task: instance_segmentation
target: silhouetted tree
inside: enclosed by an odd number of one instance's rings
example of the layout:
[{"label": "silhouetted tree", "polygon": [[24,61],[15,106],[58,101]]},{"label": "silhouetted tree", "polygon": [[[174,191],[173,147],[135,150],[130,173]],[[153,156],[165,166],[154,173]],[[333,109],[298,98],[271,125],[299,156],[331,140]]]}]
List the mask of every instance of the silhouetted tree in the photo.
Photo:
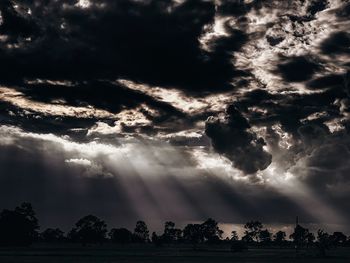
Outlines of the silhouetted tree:
[{"label": "silhouetted tree", "polygon": [[182,230],[180,229],[175,228],[175,223],[170,221],[166,221],[168,222],[165,222],[164,231],[162,238],[165,243],[172,243],[181,240],[182,236]]},{"label": "silhouetted tree", "polygon": [[101,243],[105,240],[107,231],[107,226],[105,222],[97,217],[92,215],[89,215],[82,218],[76,223],[74,228],[69,232],[68,236],[72,241],[79,242],[85,245],[89,243]]},{"label": "silhouetted tree", "polygon": [[315,240],[315,235],[313,233],[309,232],[306,237],[306,243],[307,247],[311,246],[313,244]]},{"label": "silhouetted tree", "polygon": [[281,246],[285,241],[286,237],[286,233],[283,231],[279,231],[273,236],[273,240],[277,245]]},{"label": "silhouetted tree", "polygon": [[290,237],[295,245],[296,249],[300,248],[306,245],[308,240],[309,234],[309,230],[305,228],[304,228],[298,224],[295,228],[293,233],[290,236]]},{"label": "silhouetted tree", "polygon": [[259,233],[259,241],[265,244],[269,244],[271,242],[271,238],[272,234],[266,229],[265,230],[261,230]]},{"label": "silhouetted tree", "polygon": [[193,244],[194,247],[196,247],[196,245],[204,241],[204,237],[202,229],[202,226],[199,224],[189,224],[184,228],[183,232],[183,236],[185,240]]},{"label": "silhouetted tree", "polygon": [[136,224],[134,231],[134,238],[136,242],[143,242],[141,243],[149,242],[149,231],[147,226],[145,222],[143,221],[138,221]]},{"label": "silhouetted tree", "polygon": [[326,250],[328,250],[331,248],[331,244],[332,242],[329,234],[326,232],[320,229],[317,232],[317,246],[319,249],[321,256],[325,257],[326,255]]},{"label": "silhouetted tree", "polygon": [[249,221],[251,222],[247,222],[244,226],[245,230],[244,234],[245,233],[244,237],[241,239],[244,240],[246,242],[251,242],[253,241],[258,242],[260,233],[263,227],[263,224],[259,221]]},{"label": "silhouetted tree", "polygon": [[132,240],[132,234],[128,229],[124,228],[114,228],[112,229],[111,229],[108,235],[109,235],[111,241],[117,243],[122,244],[126,244],[131,242]]},{"label": "silhouetted tree", "polygon": [[205,222],[201,224],[202,233],[203,233],[204,240],[210,243],[215,243],[219,241],[222,237],[223,231],[219,228],[218,224],[219,223],[214,220],[210,218],[205,221]]},{"label": "silhouetted tree", "polygon": [[36,214],[32,206],[29,202],[23,202],[20,206],[15,208],[15,212],[24,216],[30,223],[35,229],[39,229],[38,220],[36,217]]},{"label": "silhouetted tree", "polygon": [[54,229],[52,228],[48,228],[40,234],[41,240],[48,243],[61,242],[65,240],[64,234],[63,230],[62,232],[59,228]]},{"label": "silhouetted tree", "polygon": [[29,245],[38,238],[38,231],[39,227],[37,217],[36,219],[35,213],[30,203],[22,203],[20,206],[15,208],[14,211],[10,210],[3,210],[0,214],[0,245]]},{"label": "silhouetted tree", "polygon": [[244,235],[244,237],[243,235],[241,240],[246,243],[250,243],[254,242],[254,241],[251,235],[247,234]]},{"label": "silhouetted tree", "polygon": [[183,233],[181,229],[175,228],[174,231],[174,235],[175,241],[179,242],[182,241],[183,235]]},{"label": "silhouetted tree", "polygon": [[347,239],[346,235],[345,235],[341,232],[334,232],[331,236],[331,238],[330,236],[333,245],[336,246],[342,245],[346,243]]}]

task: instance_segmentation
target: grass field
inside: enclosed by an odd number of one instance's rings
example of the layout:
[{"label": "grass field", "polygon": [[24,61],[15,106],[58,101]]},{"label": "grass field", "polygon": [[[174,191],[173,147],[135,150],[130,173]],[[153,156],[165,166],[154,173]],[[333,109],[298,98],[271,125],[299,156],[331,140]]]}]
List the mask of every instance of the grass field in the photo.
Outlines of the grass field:
[{"label": "grass field", "polygon": [[324,262],[345,263],[350,263],[350,248],[339,248],[329,251],[327,258],[319,258],[317,250],[311,249],[300,252],[298,256],[293,249],[253,248],[243,252],[237,253],[232,253],[227,247],[201,248],[195,251],[189,247],[167,247],[157,248],[153,246],[129,246],[125,247],[117,246],[92,246],[88,247],[74,246],[58,246],[52,247],[36,245],[30,248],[0,248],[0,262],[3,263],[95,263],[112,263],[123,262],[127,263],[140,262],[146,263],[157,262],[163,262],[168,263],[179,262],[183,263],[192,262],[211,262],[215,263],[226,262],[243,262],[247,263],[254,262],[303,262],[320,263]]}]

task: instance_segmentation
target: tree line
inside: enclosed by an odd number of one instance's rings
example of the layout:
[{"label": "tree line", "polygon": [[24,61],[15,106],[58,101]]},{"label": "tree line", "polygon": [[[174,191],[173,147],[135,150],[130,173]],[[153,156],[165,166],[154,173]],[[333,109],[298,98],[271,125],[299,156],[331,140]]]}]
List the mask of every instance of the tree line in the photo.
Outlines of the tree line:
[{"label": "tree line", "polygon": [[311,232],[297,223],[293,233],[287,239],[286,233],[280,230],[275,233],[271,233],[260,221],[249,221],[244,226],[244,234],[240,239],[236,231],[232,231],[230,237],[223,238],[223,232],[219,227],[218,222],[210,218],[200,224],[188,224],[183,229],[177,228],[174,222],[168,221],[164,223],[164,229],[162,234],[158,234],[154,232],[150,235],[148,227],[144,221],[137,221],[134,229],[131,231],[125,228],[113,228],[108,231],[107,224],[101,219],[93,215],[87,215],[78,220],[71,230],[66,234],[58,228],[49,228],[41,232],[35,211],[30,203],[24,203],[12,210],[4,209],[0,214],[0,245],[5,246],[27,246],[34,242],[57,243],[63,243],[67,242],[80,243],[84,245],[93,244],[100,244],[108,242],[121,244],[140,243],[152,243],[157,246],[169,244],[191,244],[194,248],[201,244],[230,244],[233,251],[240,251],[250,246],[265,246],[294,247],[297,249],[302,249],[310,247],[318,247],[323,255],[329,248],[339,246],[350,246],[350,238],[341,232],[336,232],[330,234],[321,229],[317,231],[316,235]]}]

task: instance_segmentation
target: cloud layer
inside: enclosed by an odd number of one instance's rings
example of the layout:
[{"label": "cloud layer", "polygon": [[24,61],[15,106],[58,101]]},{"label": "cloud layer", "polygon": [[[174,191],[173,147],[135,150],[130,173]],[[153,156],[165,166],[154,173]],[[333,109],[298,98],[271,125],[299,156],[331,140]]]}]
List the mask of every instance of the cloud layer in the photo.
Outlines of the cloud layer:
[{"label": "cloud layer", "polygon": [[[93,211],[113,220],[128,222],[139,217],[164,219],[171,218],[189,221],[211,216],[226,222],[256,217],[286,221],[298,214],[310,221],[341,222],[349,219],[348,208],[343,201],[348,199],[349,144],[350,68],[349,2],[340,0],[275,1],[255,0],[251,1],[231,0],[213,1],[187,0],[183,1],[89,0],[39,1],[8,0],[0,2],[0,102],[1,164],[0,179],[4,187],[1,205],[7,206],[22,199],[35,201],[47,223],[57,222],[50,205],[65,215],[67,222],[78,214]],[[124,217],[111,212],[118,204]],[[311,210],[317,205],[320,212]],[[167,206],[174,204],[171,212]]]}]

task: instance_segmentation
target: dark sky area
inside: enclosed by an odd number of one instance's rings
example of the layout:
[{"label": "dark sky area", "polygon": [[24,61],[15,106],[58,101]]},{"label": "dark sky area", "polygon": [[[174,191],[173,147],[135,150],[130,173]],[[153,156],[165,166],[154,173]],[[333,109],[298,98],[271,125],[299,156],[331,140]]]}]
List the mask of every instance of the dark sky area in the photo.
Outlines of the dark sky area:
[{"label": "dark sky area", "polygon": [[290,224],[298,214],[303,222],[336,225],[343,229],[350,218],[350,2],[346,0],[215,0],[0,0],[0,208],[11,208],[23,201],[31,202],[44,226],[58,226],[66,228],[83,215],[94,214],[107,220],[110,225],[130,227],[140,218],[156,227],[163,221],[192,222],[212,217],[223,223],[241,223],[253,218],[272,224]]}]

